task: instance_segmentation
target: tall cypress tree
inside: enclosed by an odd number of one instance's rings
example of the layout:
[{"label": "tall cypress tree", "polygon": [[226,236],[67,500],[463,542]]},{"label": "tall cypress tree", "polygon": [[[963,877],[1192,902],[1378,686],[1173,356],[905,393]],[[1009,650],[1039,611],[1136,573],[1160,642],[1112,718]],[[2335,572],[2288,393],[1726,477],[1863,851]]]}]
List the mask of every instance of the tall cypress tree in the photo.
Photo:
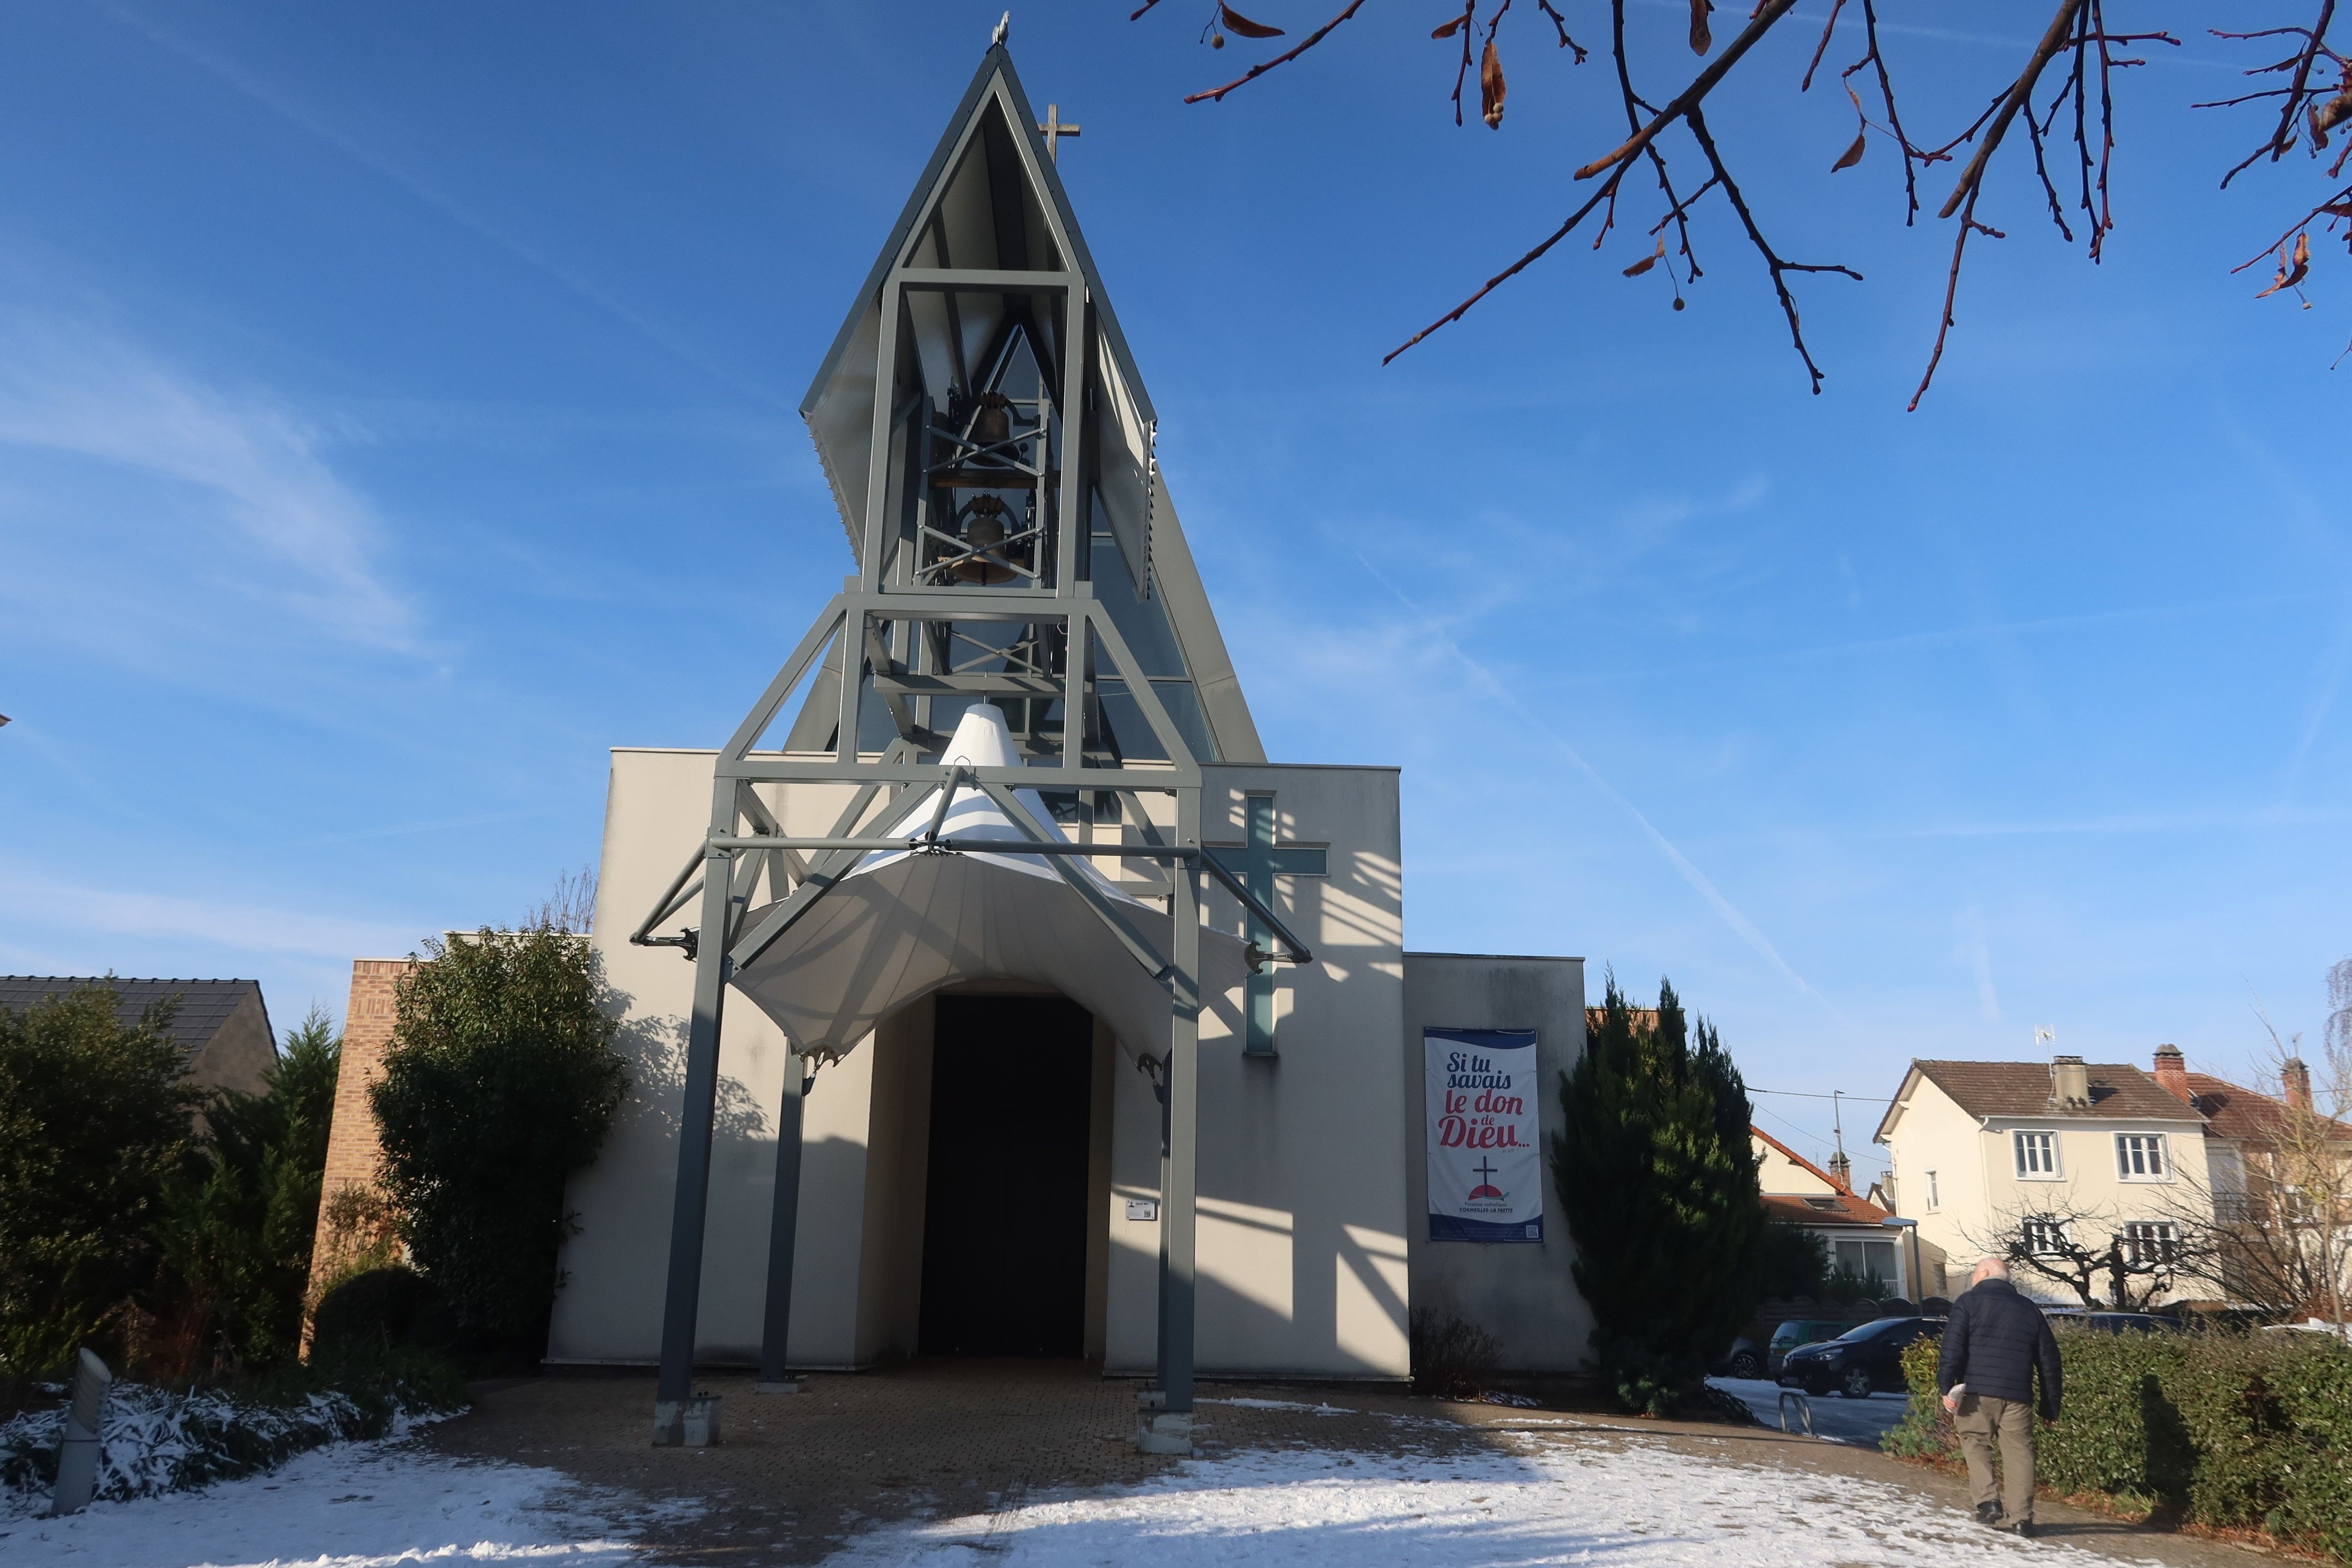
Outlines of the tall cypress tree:
[{"label": "tall cypress tree", "polygon": [[1585,1053],[1560,1081],[1561,1126],[1550,1142],[1551,1167],[1578,1255],[1572,1273],[1596,1319],[1591,1342],[1605,1381],[1630,1406],[1661,1415],[1671,1409],[1752,1309],[1757,1249],[1764,1224],[1745,1086],[1714,1028],[1702,1018],[1692,1030],[1671,984],[1663,981],[1654,1022],[1631,1008],[1612,973],[1606,979],[1604,1017],[1588,1035]]}]

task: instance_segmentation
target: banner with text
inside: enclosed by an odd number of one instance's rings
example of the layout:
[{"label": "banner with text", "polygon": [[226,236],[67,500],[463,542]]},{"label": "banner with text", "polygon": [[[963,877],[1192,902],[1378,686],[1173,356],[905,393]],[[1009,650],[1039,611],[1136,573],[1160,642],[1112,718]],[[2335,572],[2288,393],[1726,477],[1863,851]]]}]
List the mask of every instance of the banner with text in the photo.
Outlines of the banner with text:
[{"label": "banner with text", "polygon": [[1543,1164],[1538,1125],[1537,1034],[1532,1030],[1495,1030],[1425,1027],[1429,1233],[1431,1241],[1541,1242]]}]

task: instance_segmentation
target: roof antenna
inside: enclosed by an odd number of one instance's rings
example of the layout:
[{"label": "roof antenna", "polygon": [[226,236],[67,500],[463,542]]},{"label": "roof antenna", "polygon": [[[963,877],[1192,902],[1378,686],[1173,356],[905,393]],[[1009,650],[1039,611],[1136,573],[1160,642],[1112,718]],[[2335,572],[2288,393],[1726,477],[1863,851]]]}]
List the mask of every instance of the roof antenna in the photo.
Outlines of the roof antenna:
[{"label": "roof antenna", "polygon": [[1009,36],[1010,10],[1003,13],[992,36],[992,47],[1001,47],[1006,44]]}]

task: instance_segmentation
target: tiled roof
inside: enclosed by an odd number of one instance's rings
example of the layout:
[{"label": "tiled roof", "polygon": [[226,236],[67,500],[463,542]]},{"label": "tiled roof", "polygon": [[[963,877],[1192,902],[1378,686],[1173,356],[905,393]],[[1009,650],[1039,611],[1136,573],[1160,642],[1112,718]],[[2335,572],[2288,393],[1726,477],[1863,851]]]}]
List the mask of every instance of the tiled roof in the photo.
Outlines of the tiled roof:
[{"label": "tiled roof", "polygon": [[[2285,1112],[2285,1105],[2278,1099],[2207,1074],[2191,1072],[2186,1075],[2197,1106],[2208,1119],[2207,1130],[2211,1135],[2259,1143],[2273,1137]],[[2352,1129],[2339,1126],[2336,1137],[2352,1139]]]},{"label": "tiled roof", "polygon": [[46,996],[94,987],[112,988],[117,997],[116,1017],[125,1026],[135,1025],[148,1005],[175,997],[178,1003],[167,1034],[184,1051],[194,1052],[208,1043],[248,994],[259,995],[257,980],[128,979],[107,977],[0,976],[0,1009],[22,1014]]},{"label": "tiled roof", "polygon": [[1813,1176],[1834,1191],[1818,1194],[1762,1194],[1768,1218],[1792,1224],[1815,1226],[1848,1225],[1877,1227],[1888,1216],[1890,1212],[1843,1188],[1833,1176],[1768,1132],[1751,1124],[1749,1133]]},{"label": "tiled roof", "polygon": [[1919,1060],[1913,1064],[1971,1116],[2194,1121],[2199,1114],[2137,1067],[2127,1064],[2089,1064],[2090,1104],[2063,1106],[2053,1104],[2050,1068],[2045,1063]]},{"label": "tiled roof", "polygon": [[1856,1195],[1843,1194],[1821,1195],[1816,1198],[1779,1194],[1763,1194],[1762,1203],[1769,1219],[1807,1227],[1846,1226],[1877,1229],[1887,1216],[1885,1211]]}]

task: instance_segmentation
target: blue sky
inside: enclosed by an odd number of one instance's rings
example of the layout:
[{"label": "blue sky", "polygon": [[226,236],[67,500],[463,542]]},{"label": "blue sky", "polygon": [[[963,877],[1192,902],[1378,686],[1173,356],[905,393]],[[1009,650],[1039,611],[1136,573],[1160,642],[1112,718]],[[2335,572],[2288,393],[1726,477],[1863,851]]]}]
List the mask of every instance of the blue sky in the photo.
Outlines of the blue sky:
[{"label": "blue sky", "polygon": [[[2093,1058],[2141,1060],[2161,1040],[2229,1072],[2259,1043],[2255,995],[2284,1032],[2322,1028],[2326,966],[2347,954],[2352,554],[2340,497],[2347,270],[2323,247],[2308,311],[2228,272],[2318,194],[2300,159],[2214,192],[2256,124],[2182,106],[2235,89],[2237,62],[2184,4],[2132,7],[2189,42],[2123,84],[2116,231],[2098,268],[2056,241],[2014,149],[2000,163],[1951,351],[1922,411],[1902,412],[1932,335],[1948,230],[1904,227],[1887,146],[1833,177],[1853,119],[1833,85],[1794,95],[1822,0],[1767,46],[1710,116],[1783,252],[1864,272],[1798,284],[1827,392],[1811,398],[1758,268],[1720,205],[1698,223],[1705,276],[1675,314],[1662,273],[1628,280],[1648,206],[1596,257],[1579,239],[1385,371],[1379,356],[1546,230],[1580,193],[1565,174],[1619,134],[1602,57],[1577,68],[1515,12],[1502,35],[1513,86],[1504,130],[1452,126],[1441,5],[1376,5],[1300,63],[1213,107],[1179,101],[1256,56],[1193,45],[1206,5],[1020,4],[1012,41],[1031,95],[1086,126],[1062,167],[1162,417],[1161,457],[1272,755],[1405,765],[1409,942],[1418,948],[1581,953],[1643,990],[1668,973],[1763,1089],[1885,1096],[1912,1055],[2027,1058],[2036,1024]],[[0,970],[260,977],[281,1026],[316,998],[339,1011],[352,958],[404,952],[429,931],[513,918],[597,852],[607,746],[715,744],[849,564],[795,405],[1003,5],[121,4],[15,7],[0,51]],[[1894,3],[1888,41],[1916,135],[1949,134],[2040,30],[2032,5]],[[1675,5],[1634,10],[1658,97],[1689,72]],[[1762,1098],[1768,1126],[1811,1150],[1829,1127],[1821,1101]],[[1302,31],[1328,0],[1258,0],[1251,14]],[[1588,45],[1604,32],[1589,0],[1565,9]]]}]

